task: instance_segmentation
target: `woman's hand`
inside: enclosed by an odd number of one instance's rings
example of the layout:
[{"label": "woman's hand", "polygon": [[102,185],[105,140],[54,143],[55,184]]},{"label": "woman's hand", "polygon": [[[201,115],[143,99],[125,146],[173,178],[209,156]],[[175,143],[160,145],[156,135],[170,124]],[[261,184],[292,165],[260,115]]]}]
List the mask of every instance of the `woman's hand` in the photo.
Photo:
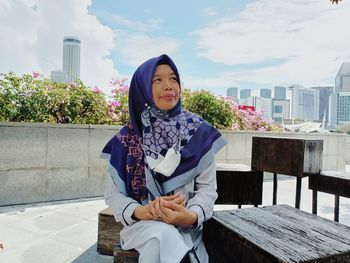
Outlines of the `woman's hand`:
[{"label": "woman's hand", "polygon": [[176,193],[176,194],[168,196],[156,197],[158,198],[155,200],[151,201],[146,205],[142,206],[138,206],[134,211],[133,215],[136,219],[141,220],[161,220],[162,218],[163,213],[158,210],[156,212],[156,207],[159,207],[159,203],[157,206],[156,203],[160,201],[156,200],[159,199],[161,199],[169,203],[172,203],[177,205],[184,206],[186,201],[185,199],[186,199],[185,195],[179,194],[181,193]]},{"label": "woman's hand", "polygon": [[194,225],[197,221],[197,214],[194,212],[189,210],[182,205],[167,201],[157,197],[155,201],[155,212],[159,215],[161,215],[161,220],[165,222],[166,223],[176,225],[182,227],[188,227]]}]

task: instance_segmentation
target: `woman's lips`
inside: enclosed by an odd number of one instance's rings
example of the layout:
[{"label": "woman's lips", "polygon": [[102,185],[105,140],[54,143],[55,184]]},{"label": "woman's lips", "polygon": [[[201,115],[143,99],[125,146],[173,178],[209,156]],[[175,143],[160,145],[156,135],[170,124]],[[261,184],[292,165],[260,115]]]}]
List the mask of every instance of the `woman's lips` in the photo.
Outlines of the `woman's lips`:
[{"label": "woman's lips", "polygon": [[166,95],[159,97],[164,100],[169,101],[173,100],[175,97],[175,95],[171,95],[169,94],[170,95]]}]

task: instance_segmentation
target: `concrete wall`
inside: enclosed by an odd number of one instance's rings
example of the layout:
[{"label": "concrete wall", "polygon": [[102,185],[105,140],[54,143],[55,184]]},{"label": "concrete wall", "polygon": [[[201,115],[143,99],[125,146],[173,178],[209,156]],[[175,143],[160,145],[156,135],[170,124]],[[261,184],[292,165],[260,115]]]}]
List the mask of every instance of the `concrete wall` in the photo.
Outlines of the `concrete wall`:
[{"label": "concrete wall", "polygon": [[[99,196],[103,194],[105,180],[108,173],[105,160],[99,160],[99,155],[104,145],[118,130],[117,126],[38,124],[14,123],[0,122],[0,205],[6,205],[78,198],[85,197]],[[345,144],[346,136],[337,134],[325,135],[314,134],[310,135],[287,133],[257,132],[238,131],[234,132],[224,130],[223,134],[228,141],[228,145],[220,151],[217,157],[217,161],[250,164],[252,136],[289,137],[324,139],[324,147],[323,170],[344,170],[345,162]]]},{"label": "concrete wall", "polygon": [[227,146],[220,151],[217,157],[218,162],[242,163],[250,166],[251,162],[252,136],[261,137],[272,137],[289,138],[312,139],[316,139],[323,140],[323,153],[322,170],[332,170],[345,171],[345,164],[347,159],[346,154],[349,154],[346,148],[347,146],[349,149],[349,137],[344,134],[335,133],[327,134],[319,134],[315,133],[311,134],[307,134],[287,132],[269,132],[247,131],[223,131],[224,136],[228,142]]}]

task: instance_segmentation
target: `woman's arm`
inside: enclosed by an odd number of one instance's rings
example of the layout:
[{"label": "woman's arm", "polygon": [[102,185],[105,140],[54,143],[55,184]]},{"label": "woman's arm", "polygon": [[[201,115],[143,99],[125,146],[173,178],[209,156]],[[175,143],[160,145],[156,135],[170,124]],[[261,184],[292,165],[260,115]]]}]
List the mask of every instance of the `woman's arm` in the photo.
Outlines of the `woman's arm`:
[{"label": "woman's arm", "polygon": [[132,216],[134,211],[137,207],[143,207],[137,201],[131,198],[126,196],[120,192],[110,176],[108,176],[107,182],[104,195],[105,202],[111,209],[116,221],[121,222],[124,226],[128,226],[138,221],[134,220]]},{"label": "woman's arm", "polygon": [[211,218],[213,212],[215,200],[217,199],[218,195],[216,191],[217,186],[216,179],[216,164],[214,160],[208,168],[203,171],[199,176],[195,178],[194,192],[194,196],[190,199],[189,199],[187,203],[186,208],[196,213],[198,217],[197,220],[197,225],[201,225],[205,221]]}]

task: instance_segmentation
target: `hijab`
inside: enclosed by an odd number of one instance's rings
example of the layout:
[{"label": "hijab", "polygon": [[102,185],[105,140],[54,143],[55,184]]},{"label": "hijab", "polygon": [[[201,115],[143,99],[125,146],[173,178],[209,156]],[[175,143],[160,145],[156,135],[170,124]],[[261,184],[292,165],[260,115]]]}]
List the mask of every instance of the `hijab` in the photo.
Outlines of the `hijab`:
[{"label": "hijab", "polygon": [[[102,151],[101,158],[109,159],[109,170],[113,180],[120,192],[142,203],[146,203],[149,198],[165,195],[194,179],[215,160],[215,155],[226,143],[219,131],[200,117],[190,112],[182,110],[180,98],[175,107],[167,111],[162,110],[156,107],[152,94],[152,79],[158,65],[165,64],[170,66],[176,76],[179,86],[180,84],[180,77],[177,69],[172,59],[165,54],[148,60],[138,67],[131,80],[129,92],[129,108],[130,120],[106,145]],[[148,162],[149,157],[156,159],[166,156],[169,149],[174,149],[181,154],[180,163],[171,175],[167,176],[154,171]]]}]

